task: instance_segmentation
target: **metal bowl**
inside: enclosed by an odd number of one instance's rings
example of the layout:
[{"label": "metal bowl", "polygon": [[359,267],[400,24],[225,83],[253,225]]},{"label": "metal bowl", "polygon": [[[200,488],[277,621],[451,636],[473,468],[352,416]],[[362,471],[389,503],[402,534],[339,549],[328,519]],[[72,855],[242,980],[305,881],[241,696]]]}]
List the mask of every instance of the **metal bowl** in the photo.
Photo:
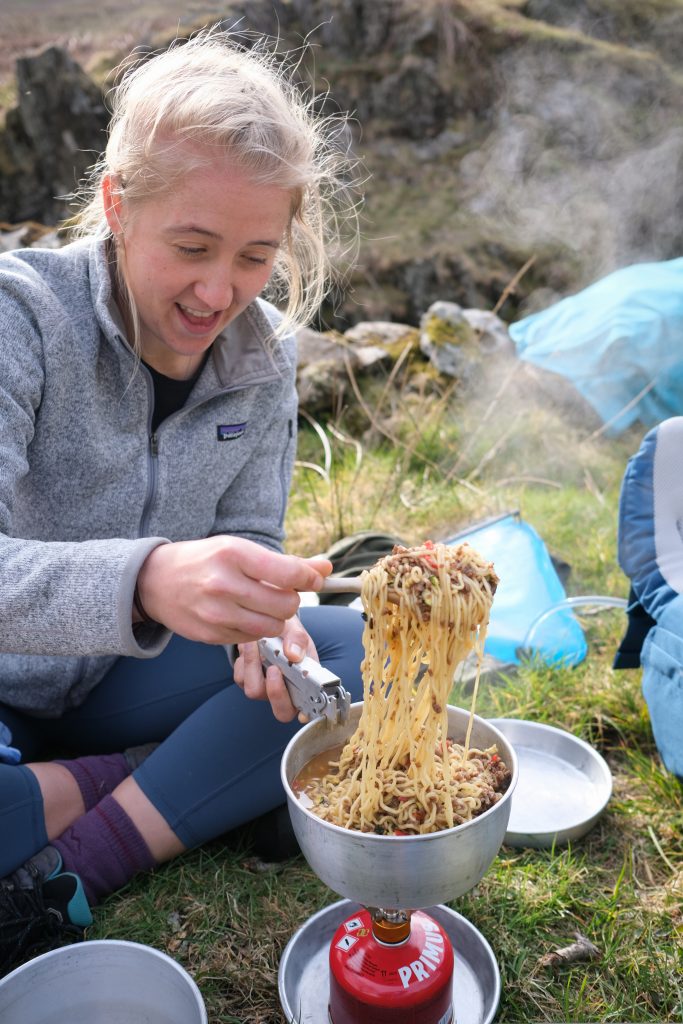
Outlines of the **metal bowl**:
[{"label": "metal bowl", "polygon": [[519,771],[517,794],[512,809],[505,838],[506,846],[547,848],[572,842],[584,836],[595,824],[605,809],[612,793],[612,778],[609,767],[603,757],[589,744],[565,730],[542,723],[513,719],[494,719],[491,723],[505,735],[517,752]]},{"label": "metal bowl", "polygon": [[[518,771],[516,753],[503,734],[484,720],[475,715],[471,739],[472,747],[487,748],[494,744],[512,773],[509,787],[499,802],[479,816],[454,828],[424,835],[399,837],[363,833],[326,822],[307,809],[292,790],[291,784],[306,763],[322,751],[342,745],[355,732],[362,708],[361,702],[352,705],[347,723],[331,727],[325,719],[309,723],[293,737],[282,756],[281,774],[293,827],[302,851],[313,871],[336,893],[369,907],[416,909],[430,907],[458,897],[473,888],[486,872],[500,849],[507,827]],[[469,719],[469,711],[449,706],[449,738],[461,744],[464,740]]]},{"label": "metal bowl", "polygon": [[123,940],[93,940],[57,948],[28,961],[0,980],[0,1020],[5,1024],[66,1024],[71,1021],[92,1024],[207,1024],[208,1018],[202,997],[196,984],[184,968],[169,956],[150,946]]}]

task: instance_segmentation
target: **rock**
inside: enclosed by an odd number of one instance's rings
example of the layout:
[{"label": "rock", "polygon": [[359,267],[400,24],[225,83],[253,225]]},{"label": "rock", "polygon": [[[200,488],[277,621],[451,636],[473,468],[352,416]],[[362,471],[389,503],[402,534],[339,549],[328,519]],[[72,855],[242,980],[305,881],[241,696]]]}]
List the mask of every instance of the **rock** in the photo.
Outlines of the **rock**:
[{"label": "rock", "polygon": [[517,387],[520,397],[520,402],[535,403],[542,408],[551,409],[568,423],[581,425],[582,429],[590,433],[599,429],[603,424],[602,419],[591,405],[587,402],[568,378],[562,375],[520,360],[517,372]]},{"label": "rock", "polygon": [[464,318],[475,331],[482,353],[488,355],[501,352],[511,355],[515,353],[515,346],[509,334],[507,325],[493,312],[477,309],[466,309],[462,311]]},{"label": "rock", "polygon": [[348,341],[357,346],[380,345],[392,346],[402,341],[408,342],[416,333],[414,327],[406,324],[383,321],[365,321],[357,324],[344,332],[344,336]]},{"label": "rock", "polygon": [[363,344],[352,345],[347,338],[335,331],[319,333],[308,328],[302,328],[297,333],[298,361],[297,387],[300,406],[312,415],[328,413],[338,407],[352,391],[347,364],[356,378],[373,373],[380,365],[392,364],[392,356],[386,349],[377,345]]},{"label": "rock", "polygon": [[297,375],[297,389],[300,408],[313,416],[332,411],[341,403],[348,389],[348,380],[344,368],[335,360],[322,358],[316,362],[299,368]]},{"label": "rock", "polygon": [[375,54],[384,49],[389,41],[394,24],[401,16],[400,6],[393,0],[291,0],[291,5],[300,21],[309,26],[317,25],[316,38],[321,46],[333,53],[342,55]]},{"label": "rock", "polygon": [[357,380],[362,380],[384,368],[388,372],[399,352],[395,352],[395,346],[416,333],[415,329],[403,324],[383,323],[359,323],[343,335],[335,331],[319,333],[309,328],[302,328],[297,333],[298,358],[299,362],[297,384],[300,406],[313,415],[329,412],[345,401],[354,401],[348,366]]},{"label": "rock", "polygon": [[100,90],[81,68],[62,48],[50,47],[37,55],[20,58],[17,63],[18,106],[7,114],[5,129],[0,134],[0,219],[16,222],[33,219],[53,225],[70,212],[66,197],[74,192],[88,167],[93,164],[104,148],[108,118]]},{"label": "rock", "polygon": [[64,244],[65,236],[60,231],[47,228],[43,225],[31,221],[17,225],[0,222],[0,252],[6,252],[25,247],[58,248]]},{"label": "rock", "polygon": [[26,246],[25,240],[25,230],[21,227],[12,230],[0,232],[0,252],[9,252]]},{"label": "rock", "polygon": [[297,351],[299,367],[304,367],[310,364],[325,360],[343,361],[343,352],[345,343],[342,335],[334,331],[324,332],[319,332],[308,327],[302,327],[296,330]]},{"label": "rock", "polygon": [[385,131],[395,136],[404,136],[416,140],[435,137],[445,129],[447,116],[453,111],[449,95],[441,86],[434,62],[410,55],[406,57],[396,71],[385,76],[375,85],[370,94],[371,106],[371,115]]},{"label": "rock", "polygon": [[422,141],[415,146],[415,158],[421,162],[428,162],[437,160],[451,153],[468,142],[469,136],[463,131],[447,130],[443,131],[433,139]]},{"label": "rock", "polygon": [[463,381],[469,380],[476,354],[477,342],[476,331],[468,322],[461,307],[457,303],[442,301],[433,302],[421,319],[420,326],[420,348],[439,372]]},{"label": "rock", "polygon": [[389,352],[385,349],[378,346],[367,345],[359,349],[354,353],[357,366],[360,370],[365,371],[379,367],[381,365],[391,364],[393,360]]},{"label": "rock", "polygon": [[314,416],[332,408],[332,403],[342,399],[348,387],[348,379],[344,364],[344,353],[346,346],[343,336],[335,332],[320,333],[304,326],[296,332],[298,360],[297,377],[297,389],[300,408]]},{"label": "rock", "polygon": [[501,319],[491,312],[478,309],[463,309],[455,302],[437,301],[431,305],[421,319],[420,348],[439,372],[455,378],[465,384],[480,371],[482,361],[492,355],[512,356],[516,352],[506,326]]}]

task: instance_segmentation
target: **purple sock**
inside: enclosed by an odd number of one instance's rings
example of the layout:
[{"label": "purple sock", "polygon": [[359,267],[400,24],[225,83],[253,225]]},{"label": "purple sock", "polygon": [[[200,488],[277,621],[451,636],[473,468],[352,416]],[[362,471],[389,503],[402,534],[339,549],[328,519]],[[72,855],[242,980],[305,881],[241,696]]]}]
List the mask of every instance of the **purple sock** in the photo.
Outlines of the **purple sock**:
[{"label": "purple sock", "polygon": [[81,817],[57,839],[51,844],[61,853],[65,870],[76,873],[81,879],[90,905],[95,905],[100,899],[124,886],[137,872],[153,868],[156,863],[143,837],[126,813],[113,797],[106,795],[97,806]]},{"label": "purple sock", "polygon": [[76,780],[84,802],[86,812],[96,806],[104,796],[112,792],[124,778],[130,774],[130,769],[125,757],[122,753],[116,753],[109,755],[99,755],[87,756],[71,760],[58,760],[54,762],[66,767]]}]

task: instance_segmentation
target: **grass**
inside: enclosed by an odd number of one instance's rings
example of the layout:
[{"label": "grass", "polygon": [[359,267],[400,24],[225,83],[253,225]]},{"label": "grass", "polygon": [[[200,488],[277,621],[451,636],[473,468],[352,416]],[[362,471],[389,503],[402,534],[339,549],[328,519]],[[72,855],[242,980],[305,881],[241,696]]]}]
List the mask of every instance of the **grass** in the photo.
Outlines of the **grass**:
[{"label": "grass", "polygon": [[[610,663],[624,624],[619,611],[582,616],[590,651],[586,660],[574,669],[551,668],[530,661],[501,681],[482,686],[477,711],[483,715],[519,717],[567,728],[599,749],[611,767],[615,791],[605,814],[586,838],[554,851],[504,848],[475,890],[451,904],[480,930],[494,949],[503,981],[498,1023],[683,1021],[681,970],[683,939],[683,790],[662,768],[655,749],[637,672],[613,673]],[[639,428],[618,439],[597,436],[584,408],[500,359],[478,374],[476,391],[455,393],[413,354],[392,382],[381,378],[364,384],[367,413],[348,397],[335,423],[320,425],[331,447],[332,461],[325,471],[320,433],[303,422],[300,461],[318,465],[327,475],[303,466],[297,468],[288,522],[289,548],[304,555],[323,550],[341,535],[372,527],[392,532],[410,542],[446,535],[480,518],[515,508],[542,535],[552,553],[571,564],[569,592],[626,595],[627,585],[616,561],[616,514],[619,485],[627,459],[640,442]],[[293,933],[316,911],[337,899],[299,858],[269,869],[252,858],[248,826],[133,882],[98,908],[89,938],[124,938],[161,948],[186,966],[200,986],[211,1024],[282,1024],[277,984],[278,961]],[[16,53],[49,42],[67,42],[76,59],[107,63],[108,55],[177,20],[221,5],[124,1],[95,8],[84,0],[47,4],[33,0],[5,0],[7,31],[0,52],[0,110],[14,103],[14,85],[8,82]],[[444,224],[440,164],[420,164],[420,177],[436,175],[419,212],[400,222],[406,168],[415,174],[413,153],[397,142],[391,176],[370,200],[375,223],[392,222],[391,241],[378,229],[380,250],[422,248]],[[521,0],[468,0],[468,13],[491,24],[491,39],[508,48],[511,38],[553,42],[591,57],[598,54],[642,66],[652,57],[523,18]],[[570,943],[578,929],[600,948],[601,959],[550,970],[539,963],[545,953]],[[470,228],[457,211],[448,211],[450,231],[468,241]],[[470,697],[464,686],[453,693],[453,702],[467,707]],[[450,241],[449,252],[470,251]]]},{"label": "grass", "polygon": [[[582,616],[589,656],[572,670],[529,661],[504,678],[482,686],[477,709],[482,715],[524,718],[565,728],[596,746],[610,765],[615,787],[608,808],[590,834],[570,845],[549,850],[503,848],[476,889],[451,904],[480,930],[494,950],[503,982],[498,1024],[553,1021],[634,1022],[683,1020],[682,952],[683,943],[683,789],[659,764],[636,671],[614,673],[610,663],[624,627],[623,612],[602,609]],[[409,541],[442,535],[491,513],[517,507],[554,553],[571,564],[568,592],[625,595],[628,587],[616,561],[616,522],[619,485],[628,456],[638,447],[640,429],[616,440],[594,435],[594,424],[524,382],[498,389],[494,412],[489,413],[491,388],[463,397],[432,377],[418,387],[419,369],[414,363],[404,376],[363,385],[366,412],[349,406],[333,424],[302,423],[301,460],[320,469],[298,467],[289,519],[290,549],[306,554],[326,547],[341,534],[374,527],[392,531]],[[316,879],[301,857],[273,867],[261,864],[250,855],[249,826],[130,884],[98,908],[90,937],[125,937],[164,949],[186,966],[199,984],[212,1024],[282,1024],[277,982],[278,961],[291,936],[313,913],[339,898]],[[551,968],[542,965],[541,956],[571,943],[577,930],[599,947],[600,959]],[[469,707],[467,686],[456,686],[451,702]]]},{"label": "grass", "polygon": [[[588,632],[592,651],[584,665],[569,671],[529,665],[502,686],[487,689],[479,706],[483,714],[528,718],[564,727],[592,743],[608,759],[614,780],[614,795],[603,817],[587,837],[566,848],[545,851],[504,849],[477,889],[459,902],[458,907],[492,942],[501,965],[503,989],[499,1020],[646,1021],[679,1020],[683,1009],[681,977],[683,871],[682,862],[683,790],[658,765],[636,673],[621,673],[617,686],[605,661],[594,654],[593,640],[617,639],[614,628],[605,632],[604,626]],[[540,953],[570,944],[576,930],[587,936],[601,951],[601,960],[551,971],[539,965]]]}]

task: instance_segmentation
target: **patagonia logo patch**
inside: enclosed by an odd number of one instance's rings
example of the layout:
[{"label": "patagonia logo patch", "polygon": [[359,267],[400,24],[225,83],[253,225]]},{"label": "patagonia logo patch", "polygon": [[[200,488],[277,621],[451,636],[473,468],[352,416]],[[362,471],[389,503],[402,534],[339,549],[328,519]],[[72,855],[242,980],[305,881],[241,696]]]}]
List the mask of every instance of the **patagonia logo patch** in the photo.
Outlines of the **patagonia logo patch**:
[{"label": "patagonia logo patch", "polygon": [[217,440],[220,442],[229,441],[233,441],[241,437],[244,433],[247,426],[247,422],[235,424],[218,424],[216,429],[217,431]]}]

